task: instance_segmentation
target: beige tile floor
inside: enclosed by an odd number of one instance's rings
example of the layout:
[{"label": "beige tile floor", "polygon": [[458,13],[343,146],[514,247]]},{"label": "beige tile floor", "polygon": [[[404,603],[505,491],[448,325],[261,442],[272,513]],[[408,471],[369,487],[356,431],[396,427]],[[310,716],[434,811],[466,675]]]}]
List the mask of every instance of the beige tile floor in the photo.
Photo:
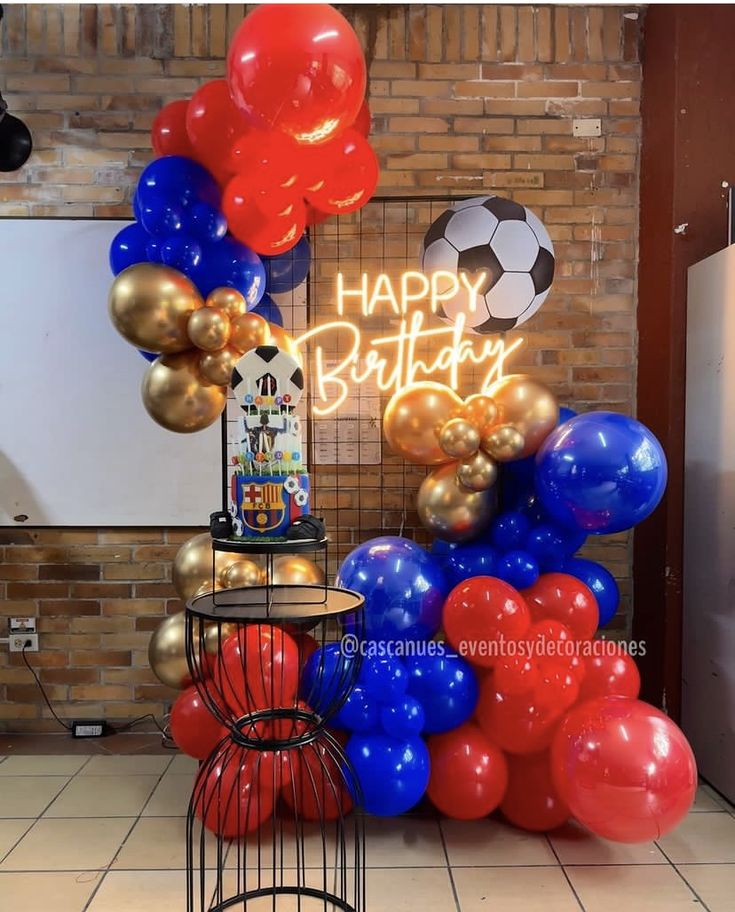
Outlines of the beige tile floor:
[{"label": "beige tile floor", "polygon": [[[493,818],[470,823],[435,819],[427,815],[367,821],[367,912],[617,912],[629,909],[633,912],[735,912],[735,810],[706,785],[701,785],[694,808],[678,830],[655,843],[627,846],[600,841],[573,824],[546,836],[520,832]],[[0,760],[0,910],[30,912],[185,912],[185,815],[195,764],[183,756],[141,754],[32,756],[15,753]],[[307,879],[318,878],[322,842],[315,836],[306,842]],[[225,862],[224,887],[235,885],[236,850],[232,848]],[[207,871],[207,885],[214,886],[214,875]]]}]

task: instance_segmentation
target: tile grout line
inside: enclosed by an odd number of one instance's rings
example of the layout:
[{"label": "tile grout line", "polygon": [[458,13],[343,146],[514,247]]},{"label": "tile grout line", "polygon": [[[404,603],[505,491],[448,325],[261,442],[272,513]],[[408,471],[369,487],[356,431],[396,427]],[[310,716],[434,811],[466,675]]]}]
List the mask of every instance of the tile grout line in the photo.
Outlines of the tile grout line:
[{"label": "tile grout line", "polygon": [[566,881],[582,912],[586,912],[584,905],[572,882],[570,877],[555,848],[547,832],[544,836],[548,845],[558,864]]},{"label": "tile grout line", "polygon": [[87,901],[83,907],[82,912],[86,912],[90,907],[97,895],[121,850],[129,839],[132,832],[141,819],[144,810],[161,781],[173,762],[174,757],[171,757],[159,776],[149,795],[119,846],[113,854],[111,859],[105,868],[96,886],[92,891]]},{"label": "tile grout line", "polygon": [[440,818],[437,822],[440,838],[446,861],[446,867],[448,874],[457,912],[462,912],[458,893],[454,877],[453,868],[449,856],[447,845]]},{"label": "tile grout line", "polygon": [[701,905],[705,912],[711,912],[708,906],[682,873],[670,858],[658,841],[656,839],[655,843],[657,847],[665,857],[668,863],[673,869],[679,877],[686,885],[695,898]]}]

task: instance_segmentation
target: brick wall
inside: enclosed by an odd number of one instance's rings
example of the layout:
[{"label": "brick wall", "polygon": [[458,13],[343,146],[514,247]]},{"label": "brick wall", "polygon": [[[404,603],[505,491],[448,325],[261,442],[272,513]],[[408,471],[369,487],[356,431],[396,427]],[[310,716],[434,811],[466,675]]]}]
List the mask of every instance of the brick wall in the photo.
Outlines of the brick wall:
[{"label": "brick wall", "polygon": [[[533,208],[547,225],[557,252],[557,275],[551,296],[529,327],[526,361],[568,404],[633,411],[636,354],[635,297],[640,70],[638,62],[639,20],[619,7],[433,6],[346,8],[368,52],[375,146],[382,160],[382,193],[474,193],[495,190]],[[189,96],[202,81],[223,75],[227,38],[243,18],[244,6],[4,5],[0,91],[33,130],[35,150],[29,164],[16,174],[0,176],[0,216],[127,216],[137,176],[151,155],[148,132],[155,114],[166,101]],[[128,719],[149,711],[160,715],[175,694],[158,684],[146,664],[148,636],[163,615],[181,609],[170,584],[170,562],[178,545],[194,530],[20,530],[1,531],[0,614],[39,614],[42,651],[30,659],[67,715]],[[12,730],[54,728],[25,667],[0,651],[0,725]],[[629,622],[629,539],[623,534],[598,543],[591,551],[620,577],[625,602],[615,625],[622,632]],[[601,117],[602,137],[580,140],[572,136],[572,117]],[[343,493],[353,509],[368,507],[348,485]]]}]

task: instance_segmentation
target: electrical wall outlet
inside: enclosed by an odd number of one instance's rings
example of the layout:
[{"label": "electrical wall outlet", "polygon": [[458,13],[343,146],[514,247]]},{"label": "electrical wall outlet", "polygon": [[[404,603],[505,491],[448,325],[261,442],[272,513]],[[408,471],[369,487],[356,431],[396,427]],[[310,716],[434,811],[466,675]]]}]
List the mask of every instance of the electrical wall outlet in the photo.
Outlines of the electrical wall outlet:
[{"label": "electrical wall outlet", "polygon": [[9,639],[9,652],[22,652],[25,646],[25,652],[39,652],[39,636],[35,633],[11,633]]}]

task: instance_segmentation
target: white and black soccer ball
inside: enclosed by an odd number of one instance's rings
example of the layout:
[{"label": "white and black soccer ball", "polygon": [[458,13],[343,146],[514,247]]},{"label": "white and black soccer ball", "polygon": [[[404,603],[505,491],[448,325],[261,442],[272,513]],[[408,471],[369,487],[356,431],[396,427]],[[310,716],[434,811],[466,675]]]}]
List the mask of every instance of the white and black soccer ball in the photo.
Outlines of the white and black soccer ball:
[{"label": "white and black soccer ball", "polygon": [[[457,202],[441,214],[432,224],[424,237],[421,268],[428,275],[440,270],[459,275],[464,272],[470,275],[485,272],[486,278],[482,285],[473,311],[470,293],[463,288],[452,298],[442,303],[437,313],[445,321],[453,323],[459,314],[464,314],[467,332],[482,334],[506,331],[526,321],[540,308],[547,296],[553,280],[555,262],[552,242],[543,224],[533,212],[512,200],[496,196],[483,196]],[[443,290],[448,291],[451,285],[447,284]]]},{"label": "white and black soccer ball", "polygon": [[304,378],[300,365],[293,356],[273,345],[264,345],[252,349],[244,354],[237,362],[232,372],[231,385],[236,398],[241,405],[249,406],[262,404],[295,407],[303,394]]}]

